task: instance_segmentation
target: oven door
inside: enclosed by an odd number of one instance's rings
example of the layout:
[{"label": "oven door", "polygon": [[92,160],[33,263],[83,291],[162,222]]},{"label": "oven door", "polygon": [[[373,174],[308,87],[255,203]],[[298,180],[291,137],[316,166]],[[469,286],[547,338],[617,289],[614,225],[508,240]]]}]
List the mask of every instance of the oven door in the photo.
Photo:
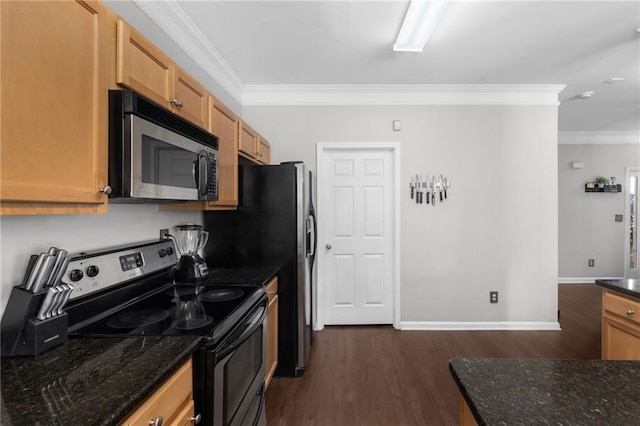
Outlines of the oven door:
[{"label": "oven door", "polygon": [[131,180],[130,189],[132,198],[187,200],[212,199],[217,198],[215,191],[215,173],[217,157],[215,150],[177,133],[132,114],[126,114],[131,136],[130,171]]},{"label": "oven door", "polygon": [[213,374],[204,379],[208,382],[204,387],[205,401],[195,395],[196,401],[202,401],[204,407],[195,407],[198,411],[204,413],[204,424],[209,426],[266,425],[266,419],[264,405],[264,388],[266,344],[266,332],[265,321],[267,310],[266,297],[215,350],[208,350],[206,356],[207,370],[213,370]]}]

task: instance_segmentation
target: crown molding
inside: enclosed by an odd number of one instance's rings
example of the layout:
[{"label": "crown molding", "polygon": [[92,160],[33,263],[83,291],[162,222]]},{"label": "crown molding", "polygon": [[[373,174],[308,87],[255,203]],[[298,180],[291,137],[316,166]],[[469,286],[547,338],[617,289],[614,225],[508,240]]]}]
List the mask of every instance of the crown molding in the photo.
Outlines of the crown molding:
[{"label": "crown molding", "polygon": [[483,85],[422,84],[414,85],[399,84],[389,85],[254,85],[248,84],[243,87],[242,106],[344,106],[367,105],[377,106],[384,105],[482,105],[559,106],[558,95],[566,86],[562,85]]},{"label": "crown molding", "polygon": [[621,131],[560,131],[558,135],[558,144],[562,145],[581,144],[640,144],[640,132],[635,132],[631,131],[627,132]]},{"label": "crown molding", "polygon": [[236,100],[240,103],[243,90],[245,84],[222,56],[206,38],[175,0],[152,1],[144,0],[131,0],[135,5],[146,15],[216,82]]},{"label": "crown molding", "polygon": [[217,83],[243,106],[294,106],[317,105],[500,105],[559,106],[558,94],[566,87],[562,85],[374,85],[246,85],[222,56],[207,39],[181,8],[177,0],[152,1],[144,0],[131,0],[135,5],[146,15]]}]

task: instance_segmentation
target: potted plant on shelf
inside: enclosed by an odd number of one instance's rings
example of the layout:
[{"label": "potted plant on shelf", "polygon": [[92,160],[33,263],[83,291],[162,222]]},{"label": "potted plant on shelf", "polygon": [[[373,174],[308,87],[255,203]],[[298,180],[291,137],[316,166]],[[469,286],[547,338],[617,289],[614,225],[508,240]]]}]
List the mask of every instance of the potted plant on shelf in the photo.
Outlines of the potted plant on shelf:
[{"label": "potted plant on shelf", "polygon": [[595,178],[595,182],[598,186],[598,188],[604,188],[605,184],[608,182],[608,178],[604,176],[598,176]]}]

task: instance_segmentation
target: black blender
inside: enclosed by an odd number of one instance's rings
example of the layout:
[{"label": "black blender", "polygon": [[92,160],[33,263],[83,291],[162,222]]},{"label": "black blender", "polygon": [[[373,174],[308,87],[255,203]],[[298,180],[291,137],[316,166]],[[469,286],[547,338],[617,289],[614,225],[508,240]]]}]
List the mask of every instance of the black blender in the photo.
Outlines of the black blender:
[{"label": "black blender", "polygon": [[207,244],[209,233],[202,230],[203,227],[194,223],[188,223],[176,226],[177,231],[174,237],[177,248],[181,256],[175,268],[175,281],[179,283],[200,281],[204,279],[208,276],[208,268],[206,262],[197,252]]}]

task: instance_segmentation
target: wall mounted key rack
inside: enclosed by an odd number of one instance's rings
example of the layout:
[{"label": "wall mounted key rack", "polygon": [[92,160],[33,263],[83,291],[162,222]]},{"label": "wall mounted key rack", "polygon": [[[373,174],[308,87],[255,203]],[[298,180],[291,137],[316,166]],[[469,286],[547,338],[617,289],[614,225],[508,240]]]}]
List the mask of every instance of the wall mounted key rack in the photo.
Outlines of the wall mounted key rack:
[{"label": "wall mounted key rack", "polygon": [[451,186],[449,179],[441,174],[439,175],[429,175],[415,174],[410,177],[410,196],[412,200],[415,200],[416,204],[421,204],[430,205],[434,207],[438,201],[443,202],[448,199],[448,191]]}]

